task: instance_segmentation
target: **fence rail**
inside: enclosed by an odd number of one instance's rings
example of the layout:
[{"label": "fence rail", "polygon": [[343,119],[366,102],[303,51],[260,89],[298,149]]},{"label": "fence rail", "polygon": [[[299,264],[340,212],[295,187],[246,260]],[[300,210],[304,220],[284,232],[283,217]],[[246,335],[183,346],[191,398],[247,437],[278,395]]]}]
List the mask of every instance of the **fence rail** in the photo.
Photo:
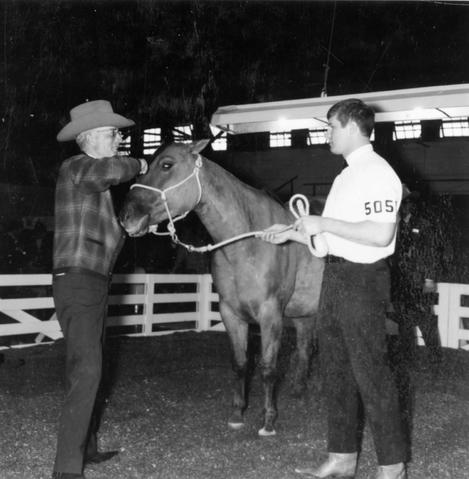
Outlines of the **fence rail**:
[{"label": "fence rail", "polygon": [[[123,334],[133,336],[145,336],[169,334],[179,331],[197,331],[224,330],[218,310],[218,294],[213,291],[212,277],[208,274],[131,274],[127,275],[114,275],[109,298],[109,313],[107,324],[111,334]],[[63,337],[55,314],[52,293],[52,277],[49,273],[39,275],[0,275],[0,349],[12,347],[26,347],[56,340]],[[437,317],[442,347],[469,349],[469,284],[437,283],[438,303],[433,307]],[[423,344],[421,336],[417,330],[419,343]]]}]

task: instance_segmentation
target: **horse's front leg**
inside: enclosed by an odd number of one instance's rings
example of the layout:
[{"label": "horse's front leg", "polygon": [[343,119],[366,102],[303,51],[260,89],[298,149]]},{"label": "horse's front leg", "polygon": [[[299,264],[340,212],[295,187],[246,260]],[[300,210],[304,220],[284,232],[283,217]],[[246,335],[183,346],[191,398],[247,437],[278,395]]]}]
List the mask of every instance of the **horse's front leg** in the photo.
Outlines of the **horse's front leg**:
[{"label": "horse's front leg", "polygon": [[247,366],[248,324],[244,321],[224,302],[220,302],[219,306],[221,316],[229,337],[232,350],[232,366],[235,378],[235,383],[233,397],[233,410],[230,418],[228,422],[229,428],[238,429],[244,426],[244,421],[243,414],[246,407],[246,392]]},{"label": "horse's front leg", "polygon": [[275,393],[275,388],[278,377],[278,372],[277,363],[281,340],[282,331],[283,327],[282,322],[282,316],[276,303],[268,301],[262,306],[259,321],[261,330],[262,348],[262,378],[264,389],[264,422],[263,427],[257,432],[261,436],[266,436],[275,435],[274,423],[277,417],[277,413]]}]

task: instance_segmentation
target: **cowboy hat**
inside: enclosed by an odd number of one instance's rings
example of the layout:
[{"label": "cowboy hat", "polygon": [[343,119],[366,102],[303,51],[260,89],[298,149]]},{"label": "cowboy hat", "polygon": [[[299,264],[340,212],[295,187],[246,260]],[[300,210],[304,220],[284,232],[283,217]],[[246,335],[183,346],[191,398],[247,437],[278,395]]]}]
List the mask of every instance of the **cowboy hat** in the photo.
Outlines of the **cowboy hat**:
[{"label": "cowboy hat", "polygon": [[133,126],[135,122],[113,112],[110,102],[105,100],[96,100],[81,104],[70,110],[70,115],[71,121],[61,129],[56,138],[60,142],[74,140],[78,135],[84,131],[96,128],[108,126],[119,128],[123,128]]}]

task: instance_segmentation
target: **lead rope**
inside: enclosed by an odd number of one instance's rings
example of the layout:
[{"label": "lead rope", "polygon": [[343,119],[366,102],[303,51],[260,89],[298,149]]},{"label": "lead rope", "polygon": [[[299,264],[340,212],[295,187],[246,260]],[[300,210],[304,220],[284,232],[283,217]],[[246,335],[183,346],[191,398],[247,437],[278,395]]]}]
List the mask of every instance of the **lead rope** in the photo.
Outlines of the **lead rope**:
[{"label": "lead rope", "polygon": [[[257,231],[241,234],[218,243],[214,244],[210,244],[198,247],[181,242],[175,233],[175,231],[170,229],[171,223],[168,227],[169,234],[174,242],[182,246],[191,252],[196,252],[200,253],[209,252],[245,238],[259,236],[263,234],[264,230]],[[289,199],[289,208],[296,219],[309,214],[309,207],[310,207],[308,199],[303,194],[296,194]],[[313,247],[312,242],[308,240],[307,244],[308,248],[312,255],[319,257],[324,257],[327,253],[327,247],[323,238],[318,241],[319,235],[316,235],[316,240],[318,248]],[[290,225],[277,232],[279,233],[293,229],[293,225]]]},{"label": "lead rope", "polygon": [[[183,180],[176,184],[163,190],[138,183],[133,184],[130,188],[138,187],[157,192],[161,195],[168,218],[167,232],[157,233],[158,225],[151,225],[148,230],[153,234],[162,236],[169,235],[174,243],[182,246],[190,252],[204,253],[209,252],[245,238],[262,235],[265,230],[244,233],[215,244],[209,244],[204,246],[198,247],[182,242],[178,237],[176,233],[175,222],[185,217],[193,209],[197,206],[201,199],[202,193],[202,189],[199,177],[199,171],[202,165],[201,155],[198,155],[193,172]],[[195,176],[198,186],[199,192],[197,201],[191,209],[184,213],[173,218],[168,207],[166,192],[176,188],[188,181],[188,180]],[[303,194],[296,194],[289,199],[289,208],[296,219],[309,214],[309,201]],[[319,257],[324,257],[327,253],[327,246],[324,239],[320,235],[316,235],[315,238],[317,249],[312,245],[312,241],[308,241],[307,245],[312,255]],[[293,224],[277,232],[279,233],[293,229]]]},{"label": "lead rope", "polygon": [[[289,208],[293,215],[298,219],[301,217],[309,215],[310,205],[308,200],[305,195],[299,194],[295,194],[290,198],[289,203]],[[325,239],[322,234],[314,235],[314,239],[307,241],[307,245],[309,250],[311,254],[317,257],[323,257],[327,255],[328,251],[328,247]]]}]

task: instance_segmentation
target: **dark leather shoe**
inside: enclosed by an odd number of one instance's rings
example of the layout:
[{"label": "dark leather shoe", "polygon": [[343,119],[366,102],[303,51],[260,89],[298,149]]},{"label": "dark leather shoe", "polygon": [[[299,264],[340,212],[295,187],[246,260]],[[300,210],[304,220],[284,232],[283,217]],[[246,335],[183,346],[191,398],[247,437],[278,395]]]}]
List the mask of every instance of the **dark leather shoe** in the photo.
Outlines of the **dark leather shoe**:
[{"label": "dark leather shoe", "polygon": [[84,460],[85,464],[98,464],[106,461],[109,460],[118,454],[120,452],[117,450],[112,450],[114,451],[97,452],[93,454],[87,454]]},{"label": "dark leather shoe", "polygon": [[84,475],[83,474],[75,473],[58,472],[54,471],[52,475],[52,479],[86,479]]}]

